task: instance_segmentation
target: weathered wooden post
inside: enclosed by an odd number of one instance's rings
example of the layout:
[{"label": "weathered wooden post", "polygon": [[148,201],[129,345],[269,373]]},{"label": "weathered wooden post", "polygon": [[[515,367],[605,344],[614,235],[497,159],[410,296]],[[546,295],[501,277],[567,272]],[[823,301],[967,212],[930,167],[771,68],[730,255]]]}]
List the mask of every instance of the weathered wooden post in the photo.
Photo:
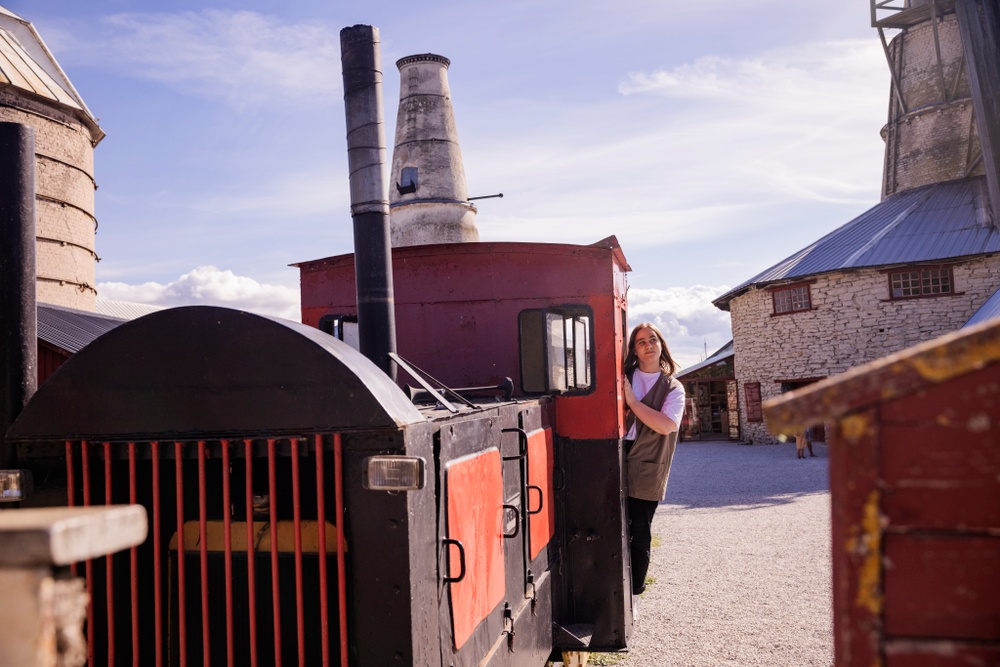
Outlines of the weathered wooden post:
[{"label": "weathered wooden post", "polygon": [[3,602],[0,606],[0,665],[23,667],[75,667],[87,663],[88,650],[83,628],[88,600],[83,579],[64,577],[64,566],[113,553],[139,544],[145,540],[147,532],[146,510],[139,505],[22,509],[0,511],[0,588],[3,592]]},{"label": "weathered wooden post", "polygon": [[763,406],[769,427],[776,433],[792,433],[821,421],[828,424],[832,521],[835,664],[839,667],[932,664],[1000,664],[1000,470],[1000,321],[994,321],[942,336],[770,401]]}]

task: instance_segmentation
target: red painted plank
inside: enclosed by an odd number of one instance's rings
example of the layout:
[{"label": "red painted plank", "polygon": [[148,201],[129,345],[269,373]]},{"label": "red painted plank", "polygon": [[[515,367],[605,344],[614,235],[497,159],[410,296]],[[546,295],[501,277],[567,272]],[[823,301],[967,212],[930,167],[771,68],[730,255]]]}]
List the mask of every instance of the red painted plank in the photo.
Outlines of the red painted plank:
[{"label": "red painted plank", "polygon": [[997,428],[996,418],[1000,415],[1000,363],[953,378],[939,384],[929,384],[918,391],[903,397],[885,402],[883,406],[883,419],[888,423],[935,423],[939,425],[978,433]]},{"label": "red painted plank", "polygon": [[888,534],[885,541],[885,593],[886,597],[885,634],[896,636],[1000,640],[1000,537],[969,537],[938,535],[913,536]]},{"label": "red painted plank", "polygon": [[973,644],[957,641],[942,640],[926,641],[897,640],[886,643],[886,667],[980,667],[1000,665],[1000,645]]},{"label": "red painted plank", "polygon": [[[903,424],[883,424],[883,442],[881,468],[886,491],[883,509],[891,525],[930,529],[948,529],[955,530],[1000,528],[1000,447],[996,446],[998,434],[992,430],[973,432],[930,423]],[[961,411],[960,406],[951,405],[954,412]]]}]

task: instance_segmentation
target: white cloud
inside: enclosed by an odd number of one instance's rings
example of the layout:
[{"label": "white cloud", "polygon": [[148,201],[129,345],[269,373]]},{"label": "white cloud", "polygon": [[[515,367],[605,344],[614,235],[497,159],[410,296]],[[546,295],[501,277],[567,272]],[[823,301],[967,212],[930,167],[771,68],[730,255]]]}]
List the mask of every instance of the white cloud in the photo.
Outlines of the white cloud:
[{"label": "white cloud", "polygon": [[[883,62],[881,49],[874,40],[841,40],[826,42],[817,42],[770,50],[751,58],[736,59],[714,55],[708,55],[670,69],[631,73],[619,86],[619,92],[625,95],[653,92],[680,98],[719,98],[737,102],[742,107],[758,103],[773,108],[774,102],[787,103],[794,107],[803,99],[823,99],[844,101],[845,88],[854,96],[860,92],[858,70],[869,71],[873,63]],[[884,97],[888,92],[881,86],[878,92]]]},{"label": "white cloud", "polygon": [[60,33],[60,46],[66,58],[73,58],[79,63],[100,63],[136,78],[160,83],[183,93],[224,101],[237,108],[269,103],[285,105],[293,101],[315,103],[324,100],[328,103],[336,101],[341,87],[339,72],[340,51],[338,30],[322,23],[284,23],[277,18],[253,12],[206,9],[176,13],[125,13],[108,16],[102,20],[100,35],[82,35],[78,38]]},{"label": "white cloud", "polygon": [[[482,203],[483,238],[516,238],[527,233],[534,239],[541,233],[581,243],[615,232],[625,247],[724,237],[727,232],[752,226],[762,230],[811,220],[810,206],[854,210],[878,202],[883,147],[878,132],[885,116],[889,75],[877,39],[802,44],[742,59],[707,56],[672,68],[634,72],[623,79],[616,94],[567,111],[561,101],[524,101],[520,114],[551,120],[519,131],[498,129],[493,137],[472,137],[478,154],[465,156],[470,185],[478,191],[505,191],[503,203]],[[775,207],[785,207],[784,219],[772,213]],[[498,116],[495,126],[510,122]]]},{"label": "white cloud", "polygon": [[672,355],[683,369],[697,363],[724,345],[732,338],[729,313],[716,308],[710,301],[726,292],[730,287],[718,286],[695,285],[690,287],[678,287],[663,289],[645,289],[629,288],[628,295],[630,328],[642,322],[652,322],[663,332]]},{"label": "white cloud", "polygon": [[241,309],[260,314],[277,316],[295,321],[300,321],[299,295],[297,290],[286,286],[263,284],[251,278],[212,266],[201,266],[166,284],[148,282],[134,285],[120,282],[98,282],[98,290],[101,298],[168,307],[187,305],[215,305]]}]

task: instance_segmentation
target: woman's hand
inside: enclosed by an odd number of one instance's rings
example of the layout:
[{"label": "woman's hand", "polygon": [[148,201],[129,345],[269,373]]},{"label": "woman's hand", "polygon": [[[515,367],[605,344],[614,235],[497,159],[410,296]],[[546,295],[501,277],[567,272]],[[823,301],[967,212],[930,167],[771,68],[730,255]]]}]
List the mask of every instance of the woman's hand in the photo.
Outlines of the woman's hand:
[{"label": "woman's hand", "polygon": [[627,377],[623,377],[623,393],[626,406],[631,409],[636,400],[635,394]]}]

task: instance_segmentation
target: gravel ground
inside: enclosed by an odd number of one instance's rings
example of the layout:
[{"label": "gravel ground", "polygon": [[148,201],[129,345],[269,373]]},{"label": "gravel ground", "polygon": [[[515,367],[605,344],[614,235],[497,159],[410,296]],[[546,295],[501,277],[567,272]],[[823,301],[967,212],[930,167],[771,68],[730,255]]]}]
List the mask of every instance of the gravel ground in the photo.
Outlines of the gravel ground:
[{"label": "gravel ground", "polygon": [[678,444],[666,496],[653,522],[654,548],[649,575],[653,580],[640,600],[638,624],[629,654],[593,654],[589,664],[629,667],[769,666],[780,667],[830,666],[833,662],[830,542],[830,506],[827,449],[823,444],[813,445],[817,458],[796,459],[794,444],[743,446],[730,443],[688,442]]}]

